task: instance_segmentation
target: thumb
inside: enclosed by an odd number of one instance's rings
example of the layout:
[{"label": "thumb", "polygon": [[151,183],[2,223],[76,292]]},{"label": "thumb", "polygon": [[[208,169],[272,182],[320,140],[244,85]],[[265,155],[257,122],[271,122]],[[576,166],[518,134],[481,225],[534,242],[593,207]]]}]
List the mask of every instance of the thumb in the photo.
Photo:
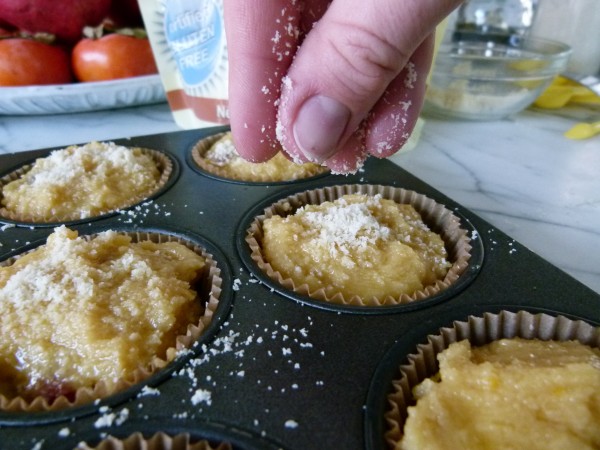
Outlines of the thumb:
[{"label": "thumb", "polygon": [[[393,80],[397,78],[412,54],[427,36],[433,32],[437,24],[461,2],[457,0],[382,0],[365,2],[361,0],[334,0],[325,14],[315,25],[299,48],[283,82],[278,114],[277,136],[286,151],[297,161],[309,160],[322,162],[337,152],[356,131]],[[420,73],[417,81],[424,85],[427,73]]]}]

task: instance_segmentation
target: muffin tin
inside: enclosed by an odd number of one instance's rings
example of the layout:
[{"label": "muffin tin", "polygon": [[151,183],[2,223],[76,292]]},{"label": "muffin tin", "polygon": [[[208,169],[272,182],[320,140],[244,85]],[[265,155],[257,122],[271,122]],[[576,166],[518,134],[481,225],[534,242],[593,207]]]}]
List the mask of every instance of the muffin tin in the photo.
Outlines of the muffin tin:
[{"label": "muffin tin", "polygon": [[[95,403],[56,412],[24,413],[0,412],[0,449],[70,449],[85,441],[91,449],[112,435],[118,441],[140,431],[148,439],[160,431],[171,436],[186,433],[193,439],[232,443],[233,448],[248,449],[365,448],[384,449],[386,397],[398,368],[426,337],[471,316],[522,311],[579,319],[595,327],[600,326],[600,296],[465,208],[391,162],[371,158],[357,174],[346,176],[328,174],[308,179],[273,184],[232,182],[203,174],[191,159],[191,150],[199,140],[227,129],[223,127],[121,139],[117,143],[163,151],[174,160],[174,171],[165,188],[148,201],[102,217],[68,224],[84,235],[108,229],[172,234],[192,241],[209,250],[221,272],[222,290],[213,320],[195,346],[164,369],[138,385]],[[421,193],[454,212],[471,238],[471,259],[456,284],[429,299],[387,307],[362,307],[329,304],[284,291],[260,272],[250,257],[245,235],[252,218],[277,201],[300,192],[342,185],[388,185]],[[56,224],[41,226],[0,219],[0,262],[43,243]],[[1,177],[49,152],[50,148],[0,156]]]}]

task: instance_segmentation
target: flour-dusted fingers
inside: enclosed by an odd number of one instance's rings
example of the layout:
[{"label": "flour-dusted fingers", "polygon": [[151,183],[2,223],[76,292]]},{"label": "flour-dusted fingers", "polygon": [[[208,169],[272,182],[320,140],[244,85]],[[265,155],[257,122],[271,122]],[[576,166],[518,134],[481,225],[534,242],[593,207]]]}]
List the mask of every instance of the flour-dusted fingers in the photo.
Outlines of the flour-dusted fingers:
[{"label": "flour-dusted fingers", "polygon": [[267,160],[280,150],[275,134],[276,108],[280,93],[281,81],[289,68],[297,47],[300,13],[299,2],[288,0],[246,0],[242,1],[224,0],[225,22],[229,60],[229,107],[231,128],[237,151],[246,159],[256,162],[262,162]]},{"label": "flour-dusted fingers", "polygon": [[433,33],[418,47],[398,76],[392,81],[363,124],[365,141],[364,146],[366,152],[376,157],[385,158],[395,153],[402,148],[410,136],[421,111],[425,94],[427,76],[431,63],[434,41]]},{"label": "flour-dusted fingers", "polygon": [[406,66],[414,52],[433,31],[439,22],[459,4],[459,0],[383,0],[375,2],[366,2],[359,0],[334,0],[324,15],[307,34],[294,59],[284,80],[278,116],[278,137],[286,151],[298,160],[328,161],[343,147],[348,139],[357,139],[356,133],[377,103]]}]

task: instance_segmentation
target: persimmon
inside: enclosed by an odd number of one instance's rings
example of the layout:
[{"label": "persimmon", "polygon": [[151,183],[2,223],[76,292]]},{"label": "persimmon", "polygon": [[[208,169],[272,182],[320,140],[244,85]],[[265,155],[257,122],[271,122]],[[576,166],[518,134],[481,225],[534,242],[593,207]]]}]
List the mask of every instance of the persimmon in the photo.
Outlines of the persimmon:
[{"label": "persimmon", "polygon": [[72,68],[77,80],[84,82],[109,80],[154,74],[158,73],[158,71],[149,41],[147,37],[139,37],[117,33],[105,35],[99,38],[85,38],[79,41],[72,50]]},{"label": "persimmon", "polygon": [[39,41],[34,39],[15,37],[0,38],[0,86],[16,86],[62,84],[71,83],[72,75],[69,54],[64,48]]}]

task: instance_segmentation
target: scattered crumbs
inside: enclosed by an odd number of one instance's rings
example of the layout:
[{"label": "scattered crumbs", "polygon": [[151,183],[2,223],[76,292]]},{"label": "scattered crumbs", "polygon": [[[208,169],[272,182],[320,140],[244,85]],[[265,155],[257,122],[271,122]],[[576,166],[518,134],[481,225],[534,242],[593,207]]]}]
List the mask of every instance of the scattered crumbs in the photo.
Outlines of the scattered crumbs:
[{"label": "scattered crumbs", "polygon": [[207,390],[201,389],[197,389],[191,399],[191,401],[193,405],[197,405],[202,402],[206,403],[209,407],[212,403],[211,392]]},{"label": "scattered crumbs", "polygon": [[31,449],[32,450],[41,450],[44,442],[44,440],[42,440],[37,442],[36,442]]},{"label": "scattered crumbs", "polygon": [[477,230],[472,230],[471,235],[471,239],[474,240],[478,239],[479,237],[479,235]]},{"label": "scattered crumbs", "polygon": [[67,427],[63,427],[65,428],[60,429],[58,433],[58,436],[61,437],[68,437],[70,434],[70,429]]},{"label": "scattered crumbs", "polygon": [[294,420],[292,419],[288,419],[285,423],[285,427],[290,429],[294,429],[298,427],[298,423]]},{"label": "scattered crumbs", "polygon": [[93,423],[95,428],[109,427],[114,424],[118,426],[122,425],[129,417],[129,409],[125,408],[118,413],[108,412],[104,414]]},{"label": "scattered crumbs", "polygon": [[235,278],[233,282],[233,290],[235,291],[239,291],[240,288],[242,283],[240,279],[239,278]]},{"label": "scattered crumbs", "polygon": [[290,348],[284,348],[286,347],[282,348],[282,353],[284,356],[289,355],[291,355],[292,352]]},{"label": "scattered crumbs", "polygon": [[237,372],[237,376],[240,377],[244,377],[245,375],[245,371],[243,370],[241,370]]},{"label": "scattered crumbs", "polygon": [[144,386],[138,394],[137,397],[160,395],[160,391],[158,389],[147,386]]}]

